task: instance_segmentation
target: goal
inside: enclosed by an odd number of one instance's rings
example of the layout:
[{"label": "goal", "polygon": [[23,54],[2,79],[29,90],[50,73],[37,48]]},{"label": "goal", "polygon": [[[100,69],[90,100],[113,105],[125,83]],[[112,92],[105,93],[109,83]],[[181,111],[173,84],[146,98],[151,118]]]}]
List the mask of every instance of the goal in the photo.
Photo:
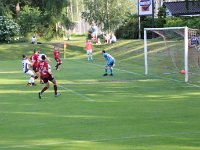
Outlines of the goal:
[{"label": "goal", "polygon": [[[199,49],[200,51],[199,44],[199,30],[193,29],[186,27],[169,27],[165,28],[144,28],[144,57],[145,75],[152,75],[162,77],[169,77],[178,80],[183,80],[186,82],[192,81],[196,82],[200,76],[200,54]],[[184,69],[184,73],[180,71]]]}]

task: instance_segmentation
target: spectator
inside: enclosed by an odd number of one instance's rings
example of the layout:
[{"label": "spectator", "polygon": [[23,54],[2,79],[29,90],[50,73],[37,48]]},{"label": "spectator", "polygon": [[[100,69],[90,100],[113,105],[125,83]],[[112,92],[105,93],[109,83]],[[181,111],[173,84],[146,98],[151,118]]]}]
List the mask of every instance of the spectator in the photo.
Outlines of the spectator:
[{"label": "spectator", "polygon": [[35,35],[32,37],[32,44],[37,44],[37,39]]},{"label": "spectator", "polygon": [[110,44],[110,36],[107,32],[104,36],[105,43]]},{"label": "spectator", "polygon": [[111,43],[115,43],[117,40],[115,35],[113,33],[111,36]]},{"label": "spectator", "polygon": [[94,22],[92,26],[92,31],[91,36],[93,41],[97,41],[98,33],[98,28]]}]

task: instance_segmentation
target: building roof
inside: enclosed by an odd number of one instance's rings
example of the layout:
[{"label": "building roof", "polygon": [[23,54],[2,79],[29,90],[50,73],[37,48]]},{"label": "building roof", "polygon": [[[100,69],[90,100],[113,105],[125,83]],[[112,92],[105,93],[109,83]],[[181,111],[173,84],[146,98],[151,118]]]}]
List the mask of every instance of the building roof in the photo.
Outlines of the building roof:
[{"label": "building roof", "polygon": [[180,2],[164,2],[164,4],[171,14],[173,16],[189,15],[200,15],[200,1],[188,1],[188,5],[187,2],[183,1],[178,1]]}]

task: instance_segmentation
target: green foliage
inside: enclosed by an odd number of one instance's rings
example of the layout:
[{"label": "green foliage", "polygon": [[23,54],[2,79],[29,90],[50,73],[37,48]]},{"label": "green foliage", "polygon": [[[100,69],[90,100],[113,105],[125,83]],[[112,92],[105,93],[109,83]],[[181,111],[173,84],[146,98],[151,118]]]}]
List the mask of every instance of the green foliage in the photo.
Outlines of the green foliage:
[{"label": "green foliage", "polygon": [[[10,18],[17,18],[19,24],[21,28],[21,33],[23,36],[27,36],[31,34],[31,33],[35,33],[39,35],[39,36],[48,37],[48,39],[53,36],[61,36],[61,32],[63,31],[57,31],[59,30],[56,25],[59,23],[66,28],[72,28],[75,26],[74,25],[67,16],[67,6],[69,5],[69,1],[67,0],[40,0],[42,1],[34,0],[0,0],[0,15],[4,15]],[[18,14],[16,11],[16,6],[19,2],[20,10]]]},{"label": "green foliage", "polygon": [[8,5],[4,5],[3,2],[3,0],[0,0],[0,16],[6,16],[11,18],[12,16],[12,12],[9,8]]},{"label": "green foliage", "polygon": [[184,26],[188,26],[189,28],[193,28],[200,29],[200,18],[198,17],[174,17],[172,18],[171,16],[170,18],[166,18],[166,22],[165,26],[168,27],[168,26],[172,27],[176,27],[176,26],[178,27],[181,26],[179,27]]},{"label": "green foliage", "polygon": [[84,0],[84,5],[87,9],[86,11],[82,13],[82,17],[88,22],[90,23],[94,22],[99,26],[100,26],[106,31],[113,31],[121,25],[122,25],[127,16],[127,13],[130,11],[131,7],[131,2],[128,0],[94,0],[96,1],[90,0]]},{"label": "green foliage", "polygon": [[139,33],[138,28],[138,16],[136,15],[132,15],[130,14],[128,18],[125,22],[124,25],[120,26],[115,32],[115,33],[117,37],[117,38],[132,39],[138,38],[138,31]]},{"label": "green foliage", "polygon": [[38,29],[41,25],[41,18],[42,20],[41,14],[41,10],[40,12],[38,8],[32,8],[26,5],[27,6],[24,6],[22,11],[20,11],[19,22],[20,27],[21,25],[21,34],[25,36],[29,33],[33,32],[34,33],[38,31]]},{"label": "green foliage", "polygon": [[13,19],[8,18],[4,16],[0,16],[0,41],[5,41],[9,42],[13,38],[18,35],[19,35],[19,30],[20,30],[19,26],[16,22],[15,23]]}]

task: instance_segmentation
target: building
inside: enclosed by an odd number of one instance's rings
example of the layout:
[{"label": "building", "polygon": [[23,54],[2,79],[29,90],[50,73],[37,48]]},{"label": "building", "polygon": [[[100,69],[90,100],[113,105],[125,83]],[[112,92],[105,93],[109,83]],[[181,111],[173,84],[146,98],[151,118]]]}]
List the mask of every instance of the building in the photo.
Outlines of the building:
[{"label": "building", "polygon": [[189,2],[184,1],[180,1],[178,2],[164,2],[163,4],[166,8],[166,10],[167,16],[200,16],[200,1],[187,1]]}]

